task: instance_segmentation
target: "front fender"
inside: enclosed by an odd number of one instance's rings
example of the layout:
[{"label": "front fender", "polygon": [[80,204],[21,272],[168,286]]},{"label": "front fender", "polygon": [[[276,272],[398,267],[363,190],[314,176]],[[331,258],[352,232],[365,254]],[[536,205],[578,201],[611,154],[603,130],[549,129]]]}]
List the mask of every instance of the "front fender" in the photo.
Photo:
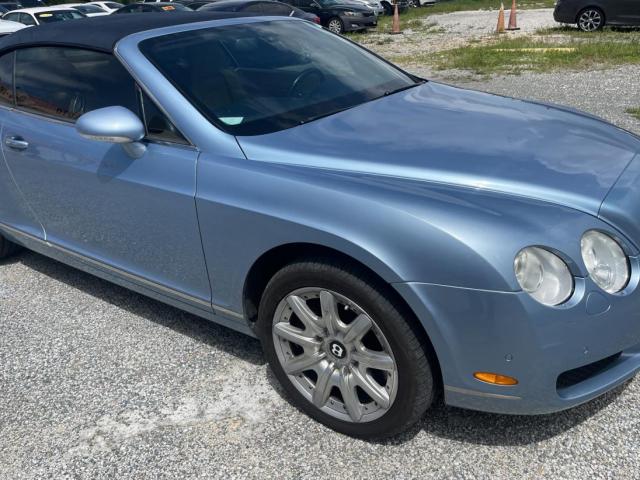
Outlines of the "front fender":
[{"label": "front fender", "polygon": [[579,263],[572,265],[571,259],[580,259],[579,244],[581,232],[602,226],[595,217],[570,209],[529,199],[476,189],[467,189],[391,177],[341,172],[293,165],[286,165],[201,154],[198,165],[198,187],[196,200],[205,254],[213,291],[213,303],[242,311],[242,291],[246,276],[254,262],[264,253],[278,246],[291,243],[309,243],[329,247],[349,255],[369,267],[389,283],[416,282],[506,292],[519,290],[513,271],[513,260],[518,251],[526,245],[545,245],[563,252],[576,275],[582,274]]}]

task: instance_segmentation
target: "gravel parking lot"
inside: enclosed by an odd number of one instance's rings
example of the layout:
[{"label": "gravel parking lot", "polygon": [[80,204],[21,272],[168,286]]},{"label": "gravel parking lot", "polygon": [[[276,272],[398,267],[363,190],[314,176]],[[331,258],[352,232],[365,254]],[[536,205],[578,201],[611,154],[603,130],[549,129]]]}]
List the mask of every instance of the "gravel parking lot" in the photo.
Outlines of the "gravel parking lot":
[{"label": "gravel parking lot", "polygon": [[[259,342],[27,251],[0,265],[0,479],[65,478],[396,478],[640,478],[640,380],[634,380],[589,404],[558,414],[533,417],[491,415],[437,405],[415,429],[401,437],[384,443],[357,441],[335,433],[307,418],[284,400],[263,359]],[[567,104],[589,111],[640,134],[640,122],[623,112],[626,108],[640,105],[640,67],[621,67],[604,71],[537,74],[495,78],[481,82],[465,82],[465,86],[510,95]]]}]

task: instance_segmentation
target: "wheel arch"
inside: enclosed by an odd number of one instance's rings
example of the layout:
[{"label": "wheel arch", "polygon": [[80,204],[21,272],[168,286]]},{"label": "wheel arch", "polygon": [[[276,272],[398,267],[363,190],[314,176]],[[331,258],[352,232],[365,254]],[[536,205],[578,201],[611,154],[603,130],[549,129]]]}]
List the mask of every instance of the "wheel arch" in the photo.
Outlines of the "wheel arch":
[{"label": "wheel arch", "polygon": [[279,245],[265,252],[253,263],[246,276],[243,289],[243,306],[246,319],[252,325],[256,323],[260,301],[270,279],[281,269],[285,266],[296,261],[314,259],[338,262],[342,265],[346,265],[356,268],[375,283],[400,311],[411,327],[426,347],[428,355],[433,371],[434,380],[438,391],[441,391],[442,381],[442,373],[438,356],[430,336],[425,327],[407,301],[384,277],[384,274],[379,272],[363,261],[333,248],[318,244],[299,242]]}]

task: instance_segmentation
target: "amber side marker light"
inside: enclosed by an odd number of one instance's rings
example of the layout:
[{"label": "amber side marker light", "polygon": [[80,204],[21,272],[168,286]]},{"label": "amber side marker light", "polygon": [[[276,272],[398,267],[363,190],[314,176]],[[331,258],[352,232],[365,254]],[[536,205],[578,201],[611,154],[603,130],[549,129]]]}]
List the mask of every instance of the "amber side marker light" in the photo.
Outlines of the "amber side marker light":
[{"label": "amber side marker light", "polygon": [[517,379],[507,376],[493,373],[485,372],[475,372],[474,377],[479,380],[487,383],[506,386],[519,384],[518,383]]}]

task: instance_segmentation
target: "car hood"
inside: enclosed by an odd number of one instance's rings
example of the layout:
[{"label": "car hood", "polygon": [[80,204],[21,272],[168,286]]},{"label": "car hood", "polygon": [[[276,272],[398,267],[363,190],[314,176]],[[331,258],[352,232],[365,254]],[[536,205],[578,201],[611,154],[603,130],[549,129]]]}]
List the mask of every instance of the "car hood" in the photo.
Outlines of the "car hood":
[{"label": "car hood", "polygon": [[427,83],[306,124],[271,134],[237,138],[248,159],[334,170],[407,178],[476,189],[483,189],[539,199],[580,209],[596,214],[605,196],[640,148],[640,141],[632,135],[598,118],[568,109],[453,87],[433,82]]}]

